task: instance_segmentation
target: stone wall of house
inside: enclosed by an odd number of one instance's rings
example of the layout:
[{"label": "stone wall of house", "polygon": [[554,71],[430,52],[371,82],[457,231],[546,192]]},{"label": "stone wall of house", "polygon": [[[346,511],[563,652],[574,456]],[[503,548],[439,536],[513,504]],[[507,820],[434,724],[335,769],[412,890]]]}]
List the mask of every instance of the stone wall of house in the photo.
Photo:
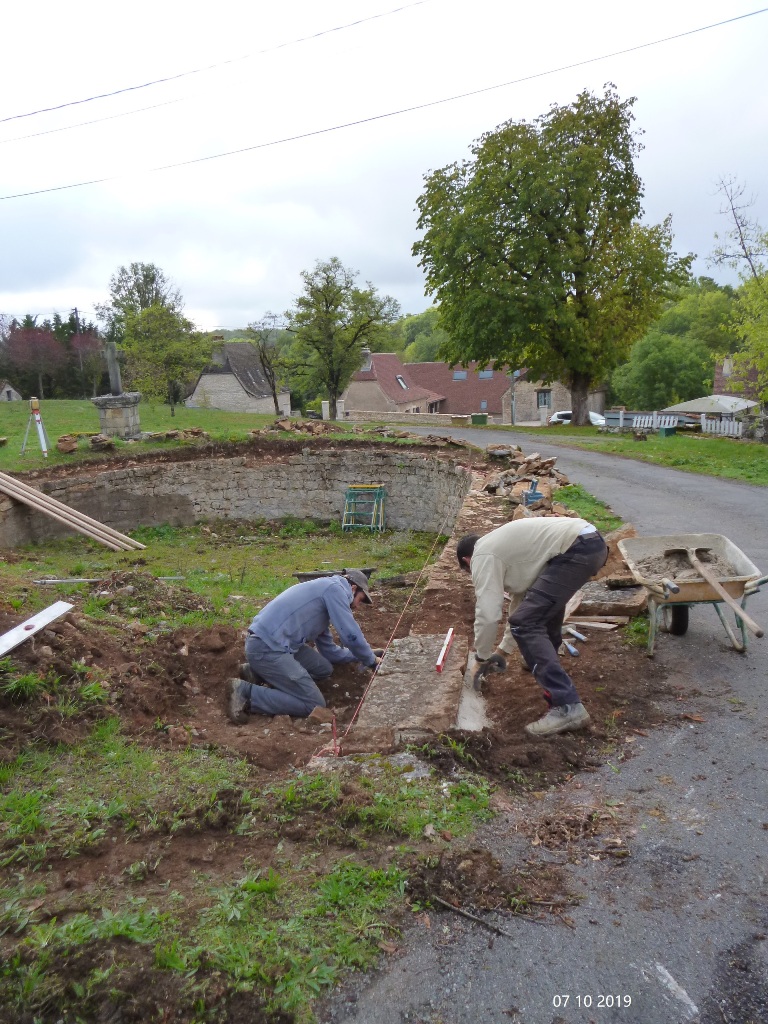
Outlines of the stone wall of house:
[{"label": "stone wall of house", "polygon": [[[540,422],[540,410],[538,404],[538,392],[543,391],[550,391],[550,403],[547,408],[547,417],[557,411],[572,409],[572,398],[570,390],[560,382],[545,384],[541,381],[536,382],[520,381],[515,385],[515,423]],[[605,392],[601,388],[588,393],[588,410],[603,414],[605,406]],[[510,391],[502,397],[502,422],[508,424],[512,422],[511,416],[512,396]]]},{"label": "stone wall of house", "polygon": [[[243,457],[211,459],[176,463],[140,463],[91,475],[43,478],[36,474],[31,485],[102,523],[125,533],[141,525],[189,525],[201,520],[230,519],[276,519],[288,516],[341,522],[347,487],[357,484],[382,484],[386,489],[385,516],[387,528],[449,533],[470,485],[470,471],[446,460],[403,450],[381,452],[368,449],[303,449],[299,454],[271,460]],[[0,494],[0,547],[8,548],[72,534],[69,528]]]},{"label": "stone wall of house", "polygon": [[377,382],[373,381],[353,381],[349,383],[342,396],[346,408],[355,406],[361,409],[377,411],[395,411],[397,405],[386,396]]},{"label": "stone wall of house", "polygon": [[[274,414],[274,404],[271,396],[264,398],[256,398],[246,393],[234,375],[222,373],[223,374],[202,374],[192,395],[186,400],[185,405],[191,408],[208,408],[234,412]],[[283,392],[278,397],[282,415],[290,416],[290,392]]]}]

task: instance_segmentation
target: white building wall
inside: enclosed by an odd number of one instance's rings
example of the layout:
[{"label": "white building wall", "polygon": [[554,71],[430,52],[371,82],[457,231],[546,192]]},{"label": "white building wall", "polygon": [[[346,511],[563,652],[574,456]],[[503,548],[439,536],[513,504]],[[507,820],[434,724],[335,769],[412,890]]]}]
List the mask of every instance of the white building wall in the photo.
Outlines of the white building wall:
[{"label": "white building wall", "polygon": [[[264,398],[256,398],[246,393],[234,374],[203,374],[200,379],[192,395],[186,400],[185,405],[190,408],[209,408],[235,412],[258,413],[269,414],[274,413],[274,404],[271,396]],[[282,415],[290,416],[290,392],[279,393],[278,400]]]}]

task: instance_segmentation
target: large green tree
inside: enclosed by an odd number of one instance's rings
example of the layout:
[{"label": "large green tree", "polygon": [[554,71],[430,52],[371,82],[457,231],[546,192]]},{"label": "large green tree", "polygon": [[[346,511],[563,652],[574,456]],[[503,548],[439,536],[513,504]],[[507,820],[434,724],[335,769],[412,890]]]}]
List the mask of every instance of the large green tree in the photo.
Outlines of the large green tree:
[{"label": "large green tree", "polygon": [[331,418],[336,419],[338,399],[355,371],[360,368],[362,348],[366,345],[374,345],[388,324],[395,320],[399,313],[398,302],[389,296],[382,296],[370,282],[362,289],[356,286],[357,273],[345,267],[336,256],[326,261],[318,260],[312,270],[302,272],[303,290],[296,300],[293,308],[285,313],[288,329],[297,337],[292,355],[303,361],[310,381],[328,394]]},{"label": "large green tree", "polygon": [[613,401],[634,409],[658,409],[710,393],[712,388],[716,357],[729,342],[728,330],[735,299],[734,288],[720,287],[711,278],[699,278],[678,290],[659,318],[632,348],[628,361],[615,370],[611,379],[611,396]]},{"label": "large green tree", "polygon": [[129,311],[126,317],[123,345],[126,356],[126,376],[128,381],[147,398],[168,401],[173,416],[176,406],[189,386],[210,361],[213,342],[195,330],[194,325],[179,312],[159,303],[139,311]]},{"label": "large green tree", "polygon": [[109,281],[109,298],[107,302],[96,305],[96,312],[106,325],[105,334],[109,340],[121,342],[125,331],[128,314],[136,315],[155,306],[161,306],[179,314],[184,307],[180,290],[159,267],[152,263],[133,262],[126,266],[120,266]]},{"label": "large green tree", "polygon": [[584,91],[569,106],[555,106],[532,123],[510,121],[481,137],[472,147],[472,159],[428,173],[418,205],[421,239],[413,247],[425,271],[428,291],[440,301],[440,322],[452,340],[442,354],[451,361],[528,367],[534,377],[564,381],[572,392],[573,423],[588,423],[587,393],[627,357],[631,347],[657,315],[670,286],[685,282],[693,255],[680,258],[672,251],[671,220],[652,226],[641,225],[643,188],[633,163],[641,148],[633,126],[632,99],[621,101],[611,84],[600,97]]}]

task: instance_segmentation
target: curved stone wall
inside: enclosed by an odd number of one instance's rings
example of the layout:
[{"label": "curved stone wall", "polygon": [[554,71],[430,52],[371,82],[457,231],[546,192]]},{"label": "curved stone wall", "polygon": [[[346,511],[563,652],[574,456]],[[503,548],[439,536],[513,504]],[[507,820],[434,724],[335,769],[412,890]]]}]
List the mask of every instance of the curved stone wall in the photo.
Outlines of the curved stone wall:
[{"label": "curved stone wall", "polygon": [[[200,520],[243,519],[315,518],[323,521],[341,520],[346,489],[353,484],[383,484],[386,489],[386,524],[388,528],[450,533],[471,482],[470,470],[453,462],[402,448],[395,450],[341,448],[305,449],[294,455],[239,456],[231,458],[202,458],[177,462],[140,462],[95,473],[91,470],[63,477],[35,478],[31,485],[104,524],[125,533],[141,525],[189,525]],[[69,528],[2,495],[0,499],[0,546],[12,547],[70,534]]]}]

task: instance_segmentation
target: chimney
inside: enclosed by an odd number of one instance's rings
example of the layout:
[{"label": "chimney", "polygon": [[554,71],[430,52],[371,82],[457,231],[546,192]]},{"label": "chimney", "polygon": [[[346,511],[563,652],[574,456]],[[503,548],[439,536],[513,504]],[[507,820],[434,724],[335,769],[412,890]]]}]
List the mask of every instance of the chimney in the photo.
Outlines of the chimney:
[{"label": "chimney", "polygon": [[361,351],[361,356],[362,360],[361,371],[370,371],[372,368],[371,355],[371,351],[365,346]]}]

